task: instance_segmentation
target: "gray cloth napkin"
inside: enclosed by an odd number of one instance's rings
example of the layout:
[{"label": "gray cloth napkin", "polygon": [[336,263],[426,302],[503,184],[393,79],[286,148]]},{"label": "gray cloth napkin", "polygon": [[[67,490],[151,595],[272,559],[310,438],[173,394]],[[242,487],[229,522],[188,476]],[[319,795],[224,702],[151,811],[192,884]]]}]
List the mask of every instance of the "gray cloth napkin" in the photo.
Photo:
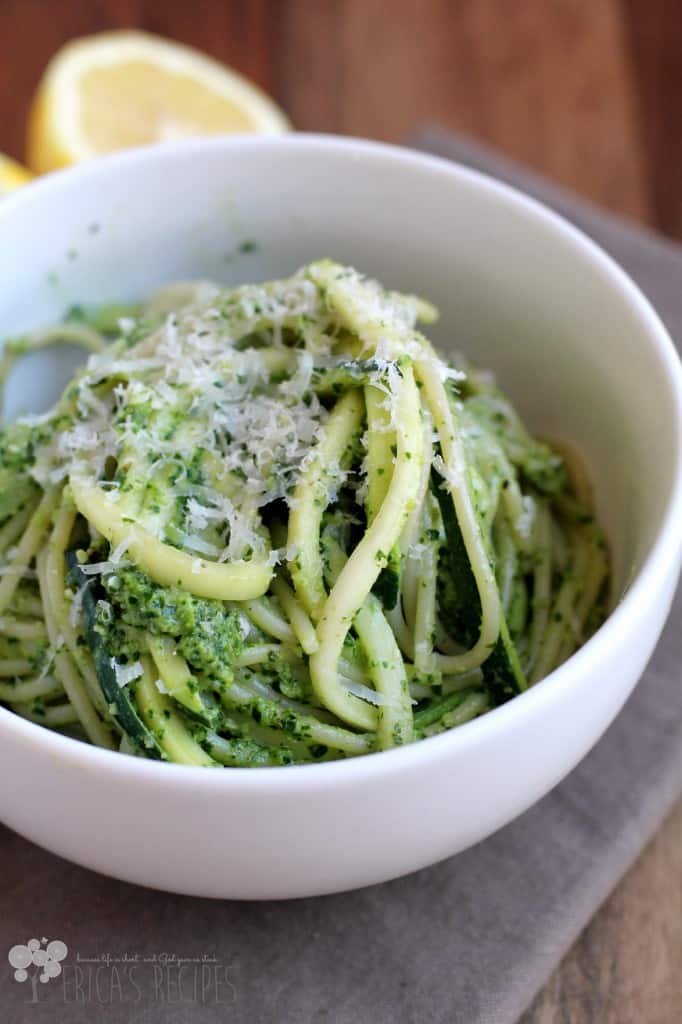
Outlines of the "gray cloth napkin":
[{"label": "gray cloth napkin", "polygon": [[[352,893],[285,903],[212,902],[149,891],[108,879],[64,862],[7,831],[0,832],[0,868],[3,892],[0,919],[0,1003],[6,1024],[84,1022],[199,1024],[227,1021],[237,1024],[366,1024],[513,1024],[571,944],[663,820],[682,790],[682,704],[680,673],[682,596],[678,595],[667,630],[637,690],[606,735],[570,777],[522,817],[470,851],[404,879]],[[661,312],[674,336],[682,341],[682,249],[579,200],[471,142],[432,129],[412,140],[416,146],[468,163],[528,190],[584,228],[628,269]],[[34,977],[39,968],[29,967],[27,980],[18,984],[5,956],[10,947],[33,939],[60,940],[69,947],[60,975],[43,984]]]}]

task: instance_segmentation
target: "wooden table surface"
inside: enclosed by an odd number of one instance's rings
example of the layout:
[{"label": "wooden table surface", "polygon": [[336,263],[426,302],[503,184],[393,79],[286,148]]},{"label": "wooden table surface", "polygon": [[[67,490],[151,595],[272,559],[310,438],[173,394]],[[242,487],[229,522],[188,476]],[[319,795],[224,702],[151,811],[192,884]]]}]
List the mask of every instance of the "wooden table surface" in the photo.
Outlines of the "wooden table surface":
[{"label": "wooden table surface", "polygon": [[[138,27],[172,36],[225,60],[260,83],[288,111],[296,127],[402,140],[419,122],[434,121],[477,136],[596,201],[676,236],[682,236],[682,6],[678,0],[247,0],[208,0],[190,4],[159,0],[0,0],[0,150],[22,156],[26,110],[43,66],[55,49],[72,36],[108,28]],[[682,804],[596,917],[524,1017],[523,1024],[674,1024],[682,1019]]]}]

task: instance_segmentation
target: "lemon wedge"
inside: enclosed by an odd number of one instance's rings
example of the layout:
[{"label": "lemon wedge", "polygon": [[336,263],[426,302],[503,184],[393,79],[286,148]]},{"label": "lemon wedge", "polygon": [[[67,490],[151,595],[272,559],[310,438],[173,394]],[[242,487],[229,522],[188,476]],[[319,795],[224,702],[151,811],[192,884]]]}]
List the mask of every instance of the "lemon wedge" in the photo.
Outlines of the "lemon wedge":
[{"label": "lemon wedge", "polygon": [[50,62],[39,85],[29,117],[27,153],[29,167],[38,174],[120,149],[151,143],[205,135],[232,133],[282,133],[291,127],[284,113],[257,87],[237,73],[193,49],[137,30],[104,33],[75,40],[61,49]]},{"label": "lemon wedge", "polygon": [[31,176],[30,172],[19,164],[10,158],[0,154],[0,197],[24,184],[30,180]]}]

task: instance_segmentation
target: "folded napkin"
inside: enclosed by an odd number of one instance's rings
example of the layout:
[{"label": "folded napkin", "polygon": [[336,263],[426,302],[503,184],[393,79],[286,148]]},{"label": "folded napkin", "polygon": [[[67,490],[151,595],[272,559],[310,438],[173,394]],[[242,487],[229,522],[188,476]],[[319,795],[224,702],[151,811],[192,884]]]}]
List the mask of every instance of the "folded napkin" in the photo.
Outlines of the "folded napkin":
[{"label": "folded napkin", "polygon": [[[214,902],[165,894],[110,880],[59,860],[8,831],[0,832],[0,870],[2,878],[0,1001],[7,1024],[79,1022],[130,1022],[266,1024],[513,1024],[588,921],[668,813],[682,789],[681,597],[678,593],[667,630],[638,688],[607,734],[573,773],[531,810],[476,848],[404,879],[352,893],[284,903]],[[632,274],[659,309],[674,336],[682,340],[682,249],[581,201],[469,141],[427,129],[412,141],[417,146],[475,166],[525,189],[568,216],[611,252]],[[69,948],[58,976],[40,984],[33,966],[20,984],[4,952],[32,938],[61,941]]]}]

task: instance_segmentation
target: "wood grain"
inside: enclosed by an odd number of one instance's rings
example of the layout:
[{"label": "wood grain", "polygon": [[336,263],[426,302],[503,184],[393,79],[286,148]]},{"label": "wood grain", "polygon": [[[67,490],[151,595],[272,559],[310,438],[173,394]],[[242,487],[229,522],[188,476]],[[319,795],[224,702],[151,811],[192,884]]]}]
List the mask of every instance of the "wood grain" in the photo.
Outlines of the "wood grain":
[{"label": "wood grain", "polygon": [[196,47],[236,67],[271,93],[276,91],[279,13],[282,5],[275,0],[231,0],[204,0],[200,4],[168,2],[164,0],[65,0],[0,0],[0,148],[19,158],[23,155],[26,117],[32,94],[51,55],[72,37],[99,31],[134,27],[168,36]]},{"label": "wood grain", "polygon": [[[682,236],[682,134],[678,126],[682,92],[682,14],[678,0],[389,0],[214,0],[182,4],[165,0],[0,0],[0,149],[22,156],[25,120],[31,96],[50,54],[73,36],[111,28],[139,27],[190,43],[243,71],[276,97],[300,129],[350,133],[400,142],[419,122],[436,121],[481,138],[596,201]],[[601,910],[524,1018],[522,1024],[675,1024],[682,1019],[682,804],[639,862]]]},{"label": "wood grain", "polygon": [[453,128],[475,134],[595,200],[643,220],[652,213],[640,141],[626,32],[619,0],[421,0],[392,0],[389,11],[386,0],[214,0],[195,5],[148,0],[99,0],[98,4],[69,0],[2,0],[0,7],[0,45],[7,56],[0,63],[0,146],[21,157],[26,114],[31,94],[50,55],[72,36],[104,29],[136,26],[188,42],[237,67],[274,94],[300,129],[341,132],[399,141],[424,120],[438,120]]},{"label": "wood grain", "polygon": [[682,972],[680,968],[682,949],[682,801],[654,840],[585,931],[519,1024],[677,1024],[682,1018]]},{"label": "wood grain", "polygon": [[623,22],[626,29],[633,80],[636,84],[637,99],[643,134],[642,140],[647,162],[646,174],[649,181],[654,220],[664,231],[682,238],[682,132],[680,128],[680,112],[682,108],[682,7],[678,0],[622,0]]},{"label": "wood grain", "polygon": [[572,0],[532,0],[514,4],[506,0],[431,0],[427,5],[408,0],[392,0],[388,18],[385,0],[361,0],[315,5],[297,0],[284,5],[281,94],[298,128],[333,130],[390,140],[404,139],[415,124],[431,119],[478,136],[603,204],[646,220],[650,213],[626,42],[618,4],[605,0],[595,3]]}]

